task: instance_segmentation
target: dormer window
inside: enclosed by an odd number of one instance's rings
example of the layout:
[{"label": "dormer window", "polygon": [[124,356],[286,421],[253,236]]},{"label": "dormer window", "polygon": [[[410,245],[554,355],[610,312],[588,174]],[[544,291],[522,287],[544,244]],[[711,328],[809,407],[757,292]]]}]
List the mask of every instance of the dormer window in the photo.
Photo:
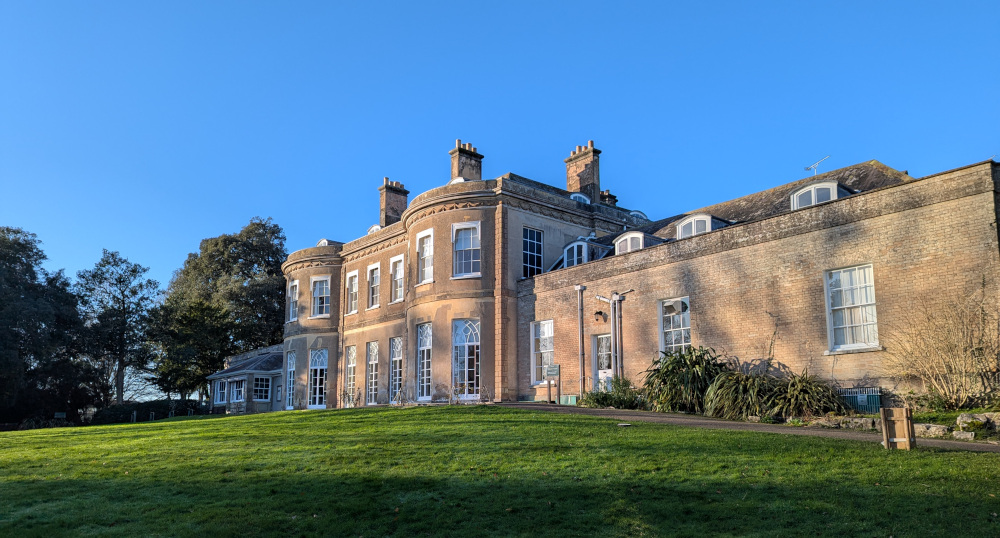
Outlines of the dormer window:
[{"label": "dormer window", "polygon": [[791,195],[791,209],[795,210],[807,207],[831,200],[837,199],[838,191],[838,186],[836,182],[826,182],[824,183],[817,183],[809,185],[797,191]]},{"label": "dormer window", "polygon": [[649,221],[649,219],[647,215],[642,212],[637,210],[632,210],[634,211],[630,211],[629,215],[635,218],[647,221]]},{"label": "dormer window", "polygon": [[622,237],[615,241],[615,251],[616,255],[620,255],[626,253],[642,249],[644,246],[644,235],[640,232],[635,232],[631,233],[625,234]]},{"label": "dormer window", "polygon": [[586,244],[582,242],[576,242],[571,244],[564,249],[564,267],[569,267],[581,264],[588,261],[588,249]]},{"label": "dormer window", "polygon": [[679,222],[676,227],[676,238],[681,239],[708,232],[713,230],[712,216],[708,215],[694,215]]},{"label": "dormer window", "polygon": [[580,202],[587,204],[590,204],[591,202],[590,198],[584,194],[580,193],[572,193],[570,196],[571,199]]}]

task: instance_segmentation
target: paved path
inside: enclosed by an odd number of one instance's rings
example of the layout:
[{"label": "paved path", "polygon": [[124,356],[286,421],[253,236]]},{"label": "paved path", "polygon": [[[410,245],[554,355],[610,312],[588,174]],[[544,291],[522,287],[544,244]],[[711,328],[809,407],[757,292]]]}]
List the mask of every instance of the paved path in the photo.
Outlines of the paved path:
[{"label": "paved path", "polygon": [[[836,429],[817,427],[793,427],[780,425],[730,421],[697,415],[659,413],[646,411],[607,409],[595,409],[558,405],[549,405],[542,403],[519,402],[499,404],[508,407],[569,414],[576,414],[609,418],[621,421],[636,422],[646,422],[715,429],[764,432],[791,435],[811,436],[851,440],[881,444],[882,438],[879,433],[864,432],[846,429]],[[1000,445],[980,442],[969,442],[952,440],[917,438],[917,446],[930,447],[953,450],[1000,453]]]}]

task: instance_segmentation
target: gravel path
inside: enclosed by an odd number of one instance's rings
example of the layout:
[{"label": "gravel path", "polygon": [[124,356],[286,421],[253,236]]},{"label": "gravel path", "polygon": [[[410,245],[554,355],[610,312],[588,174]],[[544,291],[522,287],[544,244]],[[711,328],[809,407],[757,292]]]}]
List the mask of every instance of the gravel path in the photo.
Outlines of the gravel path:
[{"label": "gravel path", "polygon": [[[731,421],[695,415],[659,413],[646,411],[607,409],[595,409],[539,403],[520,402],[499,404],[507,407],[570,414],[575,414],[602,417],[629,422],[647,422],[713,429],[744,431],[754,431],[781,434],[832,438],[877,443],[881,444],[882,438],[880,433],[817,427],[793,427],[781,425]],[[918,447],[932,447],[942,449],[1000,453],[1000,445],[987,443],[923,438],[918,438],[916,443]]]}]

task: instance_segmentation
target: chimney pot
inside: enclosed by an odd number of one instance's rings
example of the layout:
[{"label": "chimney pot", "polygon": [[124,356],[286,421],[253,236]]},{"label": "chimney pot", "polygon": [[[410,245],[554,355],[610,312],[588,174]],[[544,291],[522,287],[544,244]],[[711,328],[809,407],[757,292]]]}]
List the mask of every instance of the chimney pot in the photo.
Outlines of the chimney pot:
[{"label": "chimney pot", "polygon": [[456,139],[456,143],[455,147],[458,148],[460,148],[462,143],[460,139]]},{"label": "chimney pot", "polygon": [[594,146],[594,142],[593,140],[589,140],[588,143],[588,148],[591,148],[591,150]]}]

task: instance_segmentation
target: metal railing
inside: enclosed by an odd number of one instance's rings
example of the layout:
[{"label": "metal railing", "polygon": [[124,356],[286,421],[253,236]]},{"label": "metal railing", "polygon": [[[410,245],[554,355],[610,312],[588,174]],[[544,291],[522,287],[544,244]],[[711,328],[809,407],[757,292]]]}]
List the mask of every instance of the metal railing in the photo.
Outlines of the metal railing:
[{"label": "metal railing", "polygon": [[881,387],[857,387],[855,388],[842,388],[837,390],[845,406],[858,412],[864,414],[878,414],[881,407]]}]

